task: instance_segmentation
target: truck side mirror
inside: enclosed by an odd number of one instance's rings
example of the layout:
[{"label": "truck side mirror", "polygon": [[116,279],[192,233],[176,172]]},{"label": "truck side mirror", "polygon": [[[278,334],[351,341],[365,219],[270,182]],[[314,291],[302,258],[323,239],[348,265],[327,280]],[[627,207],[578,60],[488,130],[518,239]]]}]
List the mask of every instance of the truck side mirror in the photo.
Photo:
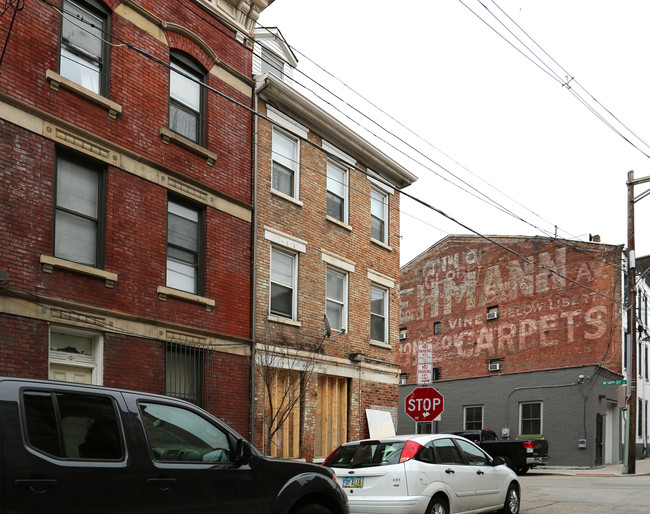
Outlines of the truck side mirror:
[{"label": "truck side mirror", "polygon": [[250,459],[252,455],[252,451],[249,443],[245,440],[240,438],[241,439],[237,439],[236,446],[236,460],[239,465],[246,464]]}]

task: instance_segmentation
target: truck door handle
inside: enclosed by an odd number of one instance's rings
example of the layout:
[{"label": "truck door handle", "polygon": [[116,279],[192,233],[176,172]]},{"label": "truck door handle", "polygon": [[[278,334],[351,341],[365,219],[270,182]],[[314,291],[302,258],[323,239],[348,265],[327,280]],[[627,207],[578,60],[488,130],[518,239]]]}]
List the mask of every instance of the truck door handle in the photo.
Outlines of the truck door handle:
[{"label": "truck door handle", "polygon": [[176,479],[169,477],[163,477],[159,478],[147,478],[147,484],[152,486],[156,486],[163,490],[167,490],[176,483]]},{"label": "truck door handle", "polygon": [[57,479],[15,479],[15,485],[21,487],[27,487],[33,492],[38,494],[45,493],[49,488],[57,485]]},{"label": "truck door handle", "polygon": [[453,469],[449,468],[448,467],[445,471],[445,473],[449,474],[453,474],[456,472]]}]

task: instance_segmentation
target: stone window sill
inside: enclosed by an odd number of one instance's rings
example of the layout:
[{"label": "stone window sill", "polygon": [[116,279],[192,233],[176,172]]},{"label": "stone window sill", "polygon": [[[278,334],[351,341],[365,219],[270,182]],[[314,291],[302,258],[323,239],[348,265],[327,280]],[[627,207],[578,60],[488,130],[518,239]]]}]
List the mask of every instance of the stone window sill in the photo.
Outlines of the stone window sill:
[{"label": "stone window sill", "polygon": [[53,273],[55,267],[105,280],[106,287],[113,288],[117,282],[119,276],[115,273],[109,272],[63,259],[58,258],[46,255],[40,255],[40,262],[44,273]]},{"label": "stone window sill", "polygon": [[392,349],[392,346],[389,344],[384,342],[372,340],[370,340],[369,344],[372,346],[378,347],[386,349]]},{"label": "stone window sill", "polygon": [[380,241],[373,238],[371,238],[370,241],[374,244],[386,250],[391,251],[392,251],[392,247],[383,242]]},{"label": "stone window sill", "polygon": [[288,325],[297,327],[301,327],[301,322],[287,318],[281,317],[282,316],[269,315],[267,319],[268,319],[268,321],[280,323]]},{"label": "stone window sill", "polygon": [[303,202],[291,196],[285,194],[281,192],[274,189],[271,189],[270,191],[272,195],[277,196],[277,197],[296,205],[300,207],[303,207]]},{"label": "stone window sill", "polygon": [[212,312],[216,304],[215,300],[190,293],[176,289],[171,288],[164,286],[158,286],[157,291],[160,301],[166,301],[168,297],[171,297],[199,304],[204,305],[206,312]]},{"label": "stone window sill", "polygon": [[208,165],[213,166],[217,160],[217,153],[212,152],[192,141],[169,129],[162,126],[159,131],[160,136],[165,144],[172,142],[192,152],[205,158]]},{"label": "stone window sill", "polygon": [[51,70],[46,70],[46,78],[49,82],[52,90],[57,91],[61,88],[66,89],[106,109],[110,118],[116,119],[118,114],[122,114],[122,106],[102,96]]},{"label": "stone window sill", "polygon": [[326,220],[351,232],[353,228],[349,225],[328,215],[326,215]]}]

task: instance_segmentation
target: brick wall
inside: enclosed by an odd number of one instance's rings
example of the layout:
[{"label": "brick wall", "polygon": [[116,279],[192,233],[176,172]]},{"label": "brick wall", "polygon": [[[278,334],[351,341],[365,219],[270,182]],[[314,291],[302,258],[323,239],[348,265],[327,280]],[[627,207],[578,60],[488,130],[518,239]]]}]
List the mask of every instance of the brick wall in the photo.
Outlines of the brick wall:
[{"label": "brick wall", "polygon": [[[502,359],[500,373],[508,373],[596,364],[600,363],[612,371],[621,372],[621,273],[620,248],[592,243],[565,242],[546,238],[495,238],[502,246],[474,237],[452,236],[441,241],[402,269],[401,296],[401,326],[407,329],[407,339],[401,341],[402,371],[409,373],[409,383],[417,383],[418,344],[432,343],[434,367],[440,368],[442,380],[489,375],[488,366],[489,359]],[[488,320],[486,315],[489,307],[498,308],[498,318]],[[441,334],[434,334],[434,322],[441,322]]]}]

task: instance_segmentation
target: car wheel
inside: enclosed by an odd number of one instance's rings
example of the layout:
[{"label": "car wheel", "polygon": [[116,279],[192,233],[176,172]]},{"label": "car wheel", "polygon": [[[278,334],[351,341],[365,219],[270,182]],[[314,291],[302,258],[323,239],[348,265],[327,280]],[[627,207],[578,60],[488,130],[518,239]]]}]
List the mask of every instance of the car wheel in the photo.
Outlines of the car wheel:
[{"label": "car wheel", "polygon": [[326,507],[320,504],[309,503],[307,504],[303,504],[292,510],[290,514],[332,514],[332,512]]},{"label": "car wheel", "polygon": [[518,514],[520,509],[520,501],[519,488],[515,484],[511,484],[508,489],[505,500],[503,508],[499,512],[499,514]]},{"label": "car wheel", "polygon": [[434,497],[431,502],[428,509],[426,514],[449,514],[449,507],[447,502],[444,498],[440,497]]}]

